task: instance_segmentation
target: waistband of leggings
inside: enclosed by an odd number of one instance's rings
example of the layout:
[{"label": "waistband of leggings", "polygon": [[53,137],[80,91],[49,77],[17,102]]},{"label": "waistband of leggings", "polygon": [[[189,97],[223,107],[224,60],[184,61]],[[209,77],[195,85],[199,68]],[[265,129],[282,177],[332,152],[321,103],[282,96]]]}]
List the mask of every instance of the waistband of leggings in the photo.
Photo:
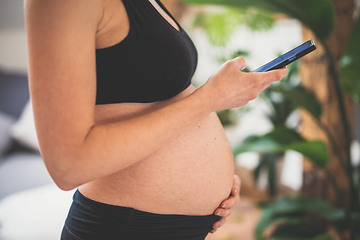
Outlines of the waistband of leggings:
[{"label": "waistband of leggings", "polygon": [[178,218],[203,220],[207,219],[211,222],[216,221],[221,218],[213,214],[209,215],[193,215],[171,214],[161,214],[143,211],[135,209],[134,208],[115,205],[108,204],[100,202],[90,199],[85,196],[78,190],[75,193],[73,198],[75,202],[85,205],[93,210],[98,211],[102,213],[113,214],[123,214],[130,213],[138,215],[136,216],[154,217],[163,218],[170,217],[174,217]]}]

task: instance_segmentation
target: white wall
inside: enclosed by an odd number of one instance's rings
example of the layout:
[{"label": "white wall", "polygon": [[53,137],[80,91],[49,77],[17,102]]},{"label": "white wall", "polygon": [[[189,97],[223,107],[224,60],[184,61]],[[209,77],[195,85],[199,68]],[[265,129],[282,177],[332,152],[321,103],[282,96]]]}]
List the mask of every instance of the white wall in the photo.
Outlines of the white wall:
[{"label": "white wall", "polygon": [[24,19],[24,9],[23,5],[25,0],[0,0],[0,70],[6,70],[4,71],[27,73],[27,56],[26,37]]},{"label": "white wall", "polygon": [[11,29],[0,30],[0,69],[8,72],[25,73],[26,75],[28,66],[27,57],[27,51],[26,34],[24,28],[15,28]]},{"label": "white wall", "polygon": [[24,7],[24,0],[0,0],[0,30],[16,28],[23,28],[24,26],[24,16],[23,11]]}]

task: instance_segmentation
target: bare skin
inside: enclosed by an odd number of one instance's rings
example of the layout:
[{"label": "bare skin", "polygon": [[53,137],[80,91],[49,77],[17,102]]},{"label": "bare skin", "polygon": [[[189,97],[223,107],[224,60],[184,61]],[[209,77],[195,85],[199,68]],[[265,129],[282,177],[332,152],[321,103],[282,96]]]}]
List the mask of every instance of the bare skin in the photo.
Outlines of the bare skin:
[{"label": "bare skin", "polygon": [[[280,80],[288,71],[283,69],[265,73],[244,73],[239,70],[245,67],[245,59],[237,58],[226,63],[199,90],[191,86],[173,98],[164,101],[152,103],[127,103],[95,105],[96,84],[95,63],[95,49],[111,46],[123,40],[129,31],[129,23],[125,9],[121,1],[117,0],[61,0],[26,0],[26,18],[28,35],[30,91],[39,143],[43,158],[49,172],[57,185],[64,191],[78,187],[84,195],[94,200],[110,204],[132,207],[140,210],[166,214],[170,213],[196,215],[205,215],[214,213],[226,217],[239,199],[240,181],[238,177],[233,175],[232,151],[215,111],[244,105],[254,98],[272,82]],[[159,7],[155,1],[151,0],[152,4],[175,29],[180,30],[175,22]],[[225,217],[214,225],[214,231],[225,222]]]}]

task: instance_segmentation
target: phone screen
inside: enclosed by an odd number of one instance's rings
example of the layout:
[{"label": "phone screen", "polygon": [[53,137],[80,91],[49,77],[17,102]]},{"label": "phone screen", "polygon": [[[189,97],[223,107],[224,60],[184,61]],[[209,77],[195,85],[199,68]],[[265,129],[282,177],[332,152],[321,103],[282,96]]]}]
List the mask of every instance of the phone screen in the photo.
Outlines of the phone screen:
[{"label": "phone screen", "polygon": [[260,67],[253,71],[254,72],[264,72],[285,67],[287,65],[297,60],[316,49],[316,48],[315,44],[313,40],[309,40],[300,45],[284,54],[279,57]]}]

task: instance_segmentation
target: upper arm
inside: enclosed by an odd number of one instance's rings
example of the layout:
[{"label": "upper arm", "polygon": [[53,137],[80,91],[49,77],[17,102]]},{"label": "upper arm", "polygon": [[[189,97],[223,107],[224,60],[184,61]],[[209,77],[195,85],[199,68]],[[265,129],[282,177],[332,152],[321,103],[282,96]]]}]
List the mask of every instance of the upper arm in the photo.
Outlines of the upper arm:
[{"label": "upper arm", "polygon": [[26,0],[25,10],[29,58],[29,80],[30,94],[33,107],[35,122],[41,151],[45,161],[55,155],[61,158],[61,154],[66,154],[66,150],[72,148],[81,143],[94,123],[94,112],[96,92],[95,41],[98,22],[101,17],[101,1],[95,0]]}]

